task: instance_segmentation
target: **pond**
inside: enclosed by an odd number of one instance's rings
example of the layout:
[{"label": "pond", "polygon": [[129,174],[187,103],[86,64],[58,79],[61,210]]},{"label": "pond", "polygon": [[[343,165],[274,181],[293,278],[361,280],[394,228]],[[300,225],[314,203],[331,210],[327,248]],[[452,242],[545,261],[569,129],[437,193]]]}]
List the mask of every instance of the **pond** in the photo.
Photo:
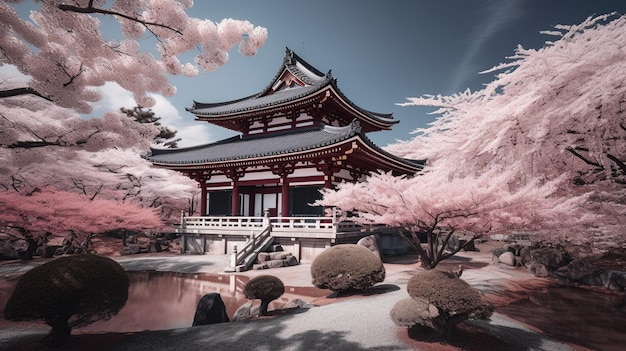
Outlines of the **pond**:
[{"label": "pond", "polygon": [[507,305],[497,307],[496,311],[540,330],[545,334],[560,340],[566,341],[595,350],[610,351],[624,350],[626,343],[626,297],[624,293],[619,294],[606,291],[598,291],[568,286],[550,286],[533,291],[528,291],[515,302]]},{"label": "pond", "polygon": [[[496,311],[527,324],[557,339],[570,342],[596,350],[622,350],[626,342],[626,295],[600,292],[580,288],[551,285],[530,291],[516,289],[509,294],[516,302],[497,307]],[[198,274],[145,271],[143,272],[129,272],[130,281],[129,298],[126,305],[118,314],[108,321],[100,321],[80,329],[84,332],[130,332],[146,330],[158,330],[191,327],[197,303],[204,294],[216,292],[221,294],[230,318],[241,305],[248,301],[243,294],[243,288],[250,277],[237,274]],[[330,291],[317,289],[313,287],[294,287],[286,286],[284,295],[269,306],[271,311],[296,298],[309,301],[329,295]],[[10,279],[0,278],[0,305],[3,310],[16,282],[17,276]]]},{"label": "pond", "polygon": [[[247,276],[234,274],[208,274],[200,273],[196,274],[167,272],[145,271],[141,272],[128,272],[130,281],[129,296],[126,305],[117,315],[106,321],[99,321],[76,330],[88,332],[131,332],[147,330],[158,330],[191,327],[197,305],[202,296],[209,293],[220,293],[230,318],[240,306],[248,302],[243,293],[243,287],[251,278]],[[331,291],[318,289],[313,287],[297,287],[285,286],[285,294],[271,304],[269,310],[275,309],[296,298],[306,301],[311,301],[316,298],[329,295]],[[3,311],[18,278],[10,279],[0,279],[0,305]]]}]

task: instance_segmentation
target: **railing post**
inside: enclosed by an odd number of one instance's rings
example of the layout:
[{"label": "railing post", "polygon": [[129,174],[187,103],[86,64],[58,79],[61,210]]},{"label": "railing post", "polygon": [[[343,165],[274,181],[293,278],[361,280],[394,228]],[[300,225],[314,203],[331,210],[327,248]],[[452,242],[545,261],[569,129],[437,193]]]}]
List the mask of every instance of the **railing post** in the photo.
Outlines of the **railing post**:
[{"label": "railing post", "polygon": [[181,229],[185,229],[186,225],[185,224],[185,211],[183,210],[181,210],[181,216],[180,225]]},{"label": "railing post", "polygon": [[263,214],[264,214],[262,222],[263,223],[263,227],[266,227],[270,225],[269,213],[269,209],[265,208]]},{"label": "railing post", "polygon": [[230,266],[234,269],[236,269],[237,263],[237,245],[233,245],[233,249],[231,253],[230,260]]}]

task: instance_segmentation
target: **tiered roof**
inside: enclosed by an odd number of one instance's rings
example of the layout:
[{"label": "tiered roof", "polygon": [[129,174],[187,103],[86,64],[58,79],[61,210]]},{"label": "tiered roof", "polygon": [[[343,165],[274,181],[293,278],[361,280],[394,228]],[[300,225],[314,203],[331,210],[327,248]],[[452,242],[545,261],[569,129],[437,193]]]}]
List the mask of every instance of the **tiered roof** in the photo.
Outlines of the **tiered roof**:
[{"label": "tiered roof", "polygon": [[273,134],[265,134],[243,138],[238,136],[217,142],[188,148],[174,149],[152,149],[150,155],[146,157],[154,164],[172,169],[183,170],[193,168],[205,169],[229,167],[243,167],[259,165],[267,165],[279,162],[288,162],[310,160],[318,156],[328,155],[334,153],[342,154],[347,150],[355,149],[355,144],[359,146],[353,157],[353,163],[369,163],[375,159],[380,169],[415,173],[422,168],[422,162],[403,159],[390,154],[379,148],[362,133],[359,122],[355,121],[349,125],[343,127],[321,126]]},{"label": "tiered roof", "polygon": [[186,109],[195,115],[197,120],[207,121],[229,129],[238,130],[240,124],[232,122],[239,120],[252,121],[268,114],[279,113],[292,110],[296,107],[325,103],[330,105],[327,110],[336,111],[335,115],[342,118],[342,125],[348,125],[354,118],[360,122],[365,132],[384,130],[390,130],[398,121],[393,118],[392,114],[378,113],[361,108],[348,99],[337,86],[337,80],[333,78],[331,72],[324,74],[287,48],[283,63],[271,83],[259,93],[239,99],[220,103],[208,103],[194,102],[193,108]]}]

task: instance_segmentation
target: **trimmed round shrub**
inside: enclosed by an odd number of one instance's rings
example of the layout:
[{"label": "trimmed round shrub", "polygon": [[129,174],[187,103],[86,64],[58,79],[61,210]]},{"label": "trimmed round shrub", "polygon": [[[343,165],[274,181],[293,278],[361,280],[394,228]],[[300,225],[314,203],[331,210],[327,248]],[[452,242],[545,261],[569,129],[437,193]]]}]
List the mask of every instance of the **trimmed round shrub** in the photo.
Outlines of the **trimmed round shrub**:
[{"label": "trimmed round shrub", "polygon": [[364,246],[353,244],[341,244],[329,248],[325,250],[316,257],[311,266],[312,284],[317,287],[323,289],[328,289],[337,292],[341,292],[353,290],[365,290],[380,282],[384,281],[385,277],[385,269],[381,259]]},{"label": "trimmed round shrub", "polygon": [[445,321],[439,313],[439,311],[434,305],[430,304],[425,300],[417,298],[407,298],[400,301],[394,305],[390,313],[391,318],[396,325],[411,328],[417,325],[428,327],[434,330],[440,329],[445,323]]},{"label": "trimmed round shrub", "polygon": [[43,341],[48,345],[55,346],[63,344],[71,334],[71,328],[87,325],[97,320],[108,319],[117,313],[126,303],[128,296],[129,279],[127,274],[117,262],[109,258],[88,254],[57,258],[25,273],[19,280],[5,307],[4,314],[7,320],[20,321],[40,319],[53,328]]},{"label": "trimmed round shrub", "polygon": [[407,290],[413,301],[399,301],[391,312],[391,317],[396,325],[411,327],[419,325],[431,328],[439,335],[449,338],[453,335],[456,325],[461,322],[468,319],[489,319],[494,309],[490,303],[483,299],[479,292],[453,273],[436,270],[419,271],[408,281]]},{"label": "trimmed round shrub", "polygon": [[267,314],[269,303],[283,295],[284,291],[284,285],[280,279],[271,275],[261,275],[250,280],[244,287],[244,295],[249,299],[261,299],[261,304],[259,312],[262,316]]}]

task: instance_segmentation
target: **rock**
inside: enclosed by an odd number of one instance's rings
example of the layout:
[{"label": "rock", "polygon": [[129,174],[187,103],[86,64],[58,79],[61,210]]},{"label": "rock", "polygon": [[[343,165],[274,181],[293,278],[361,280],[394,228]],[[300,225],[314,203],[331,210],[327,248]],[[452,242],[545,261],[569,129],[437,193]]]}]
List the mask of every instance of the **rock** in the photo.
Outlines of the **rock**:
[{"label": "rock", "polygon": [[376,237],[375,235],[370,235],[362,238],[357,242],[357,245],[359,245],[363,246],[367,248],[378,257],[380,258],[381,257],[379,249],[377,244]]},{"label": "rock", "polygon": [[156,241],[150,241],[148,245],[148,252],[151,253],[155,253],[162,252],[163,250],[160,242]]},{"label": "rock", "polygon": [[275,268],[286,267],[287,265],[287,264],[286,260],[282,259],[278,260],[270,260],[264,263],[266,264],[268,268]]},{"label": "rock", "polygon": [[536,262],[544,265],[548,270],[554,270],[567,264],[568,262],[565,253],[557,249],[549,248],[540,248],[531,251],[531,262]]},{"label": "rock", "polygon": [[607,281],[606,286],[610,289],[614,291],[624,291],[626,288],[626,271],[607,271]]},{"label": "rock", "polygon": [[515,256],[513,252],[507,251],[498,256],[498,262],[506,265],[514,267],[516,263]]},{"label": "rock", "polygon": [[228,316],[226,312],[226,307],[219,293],[210,293],[203,296],[198,303],[192,326],[205,325],[229,322]]},{"label": "rock", "polygon": [[253,301],[248,301],[243,305],[239,307],[233,315],[232,321],[243,321],[258,317],[260,316],[259,306],[253,306]]},{"label": "rock", "polygon": [[281,308],[282,309],[304,308],[308,309],[309,308],[315,307],[315,305],[307,302],[300,299],[294,299],[284,304]]},{"label": "rock", "polygon": [[532,274],[537,277],[546,277],[550,276],[550,274],[546,267],[542,264],[538,263],[531,263],[528,268],[531,274]]},{"label": "rock", "polygon": [[530,264],[531,260],[531,251],[530,247],[526,246],[525,246],[519,251],[519,255],[521,258],[521,265],[523,266],[527,266]]},{"label": "rock", "polygon": [[287,252],[281,251],[279,252],[270,252],[269,255],[268,261],[275,260],[283,260],[292,255],[290,252]]},{"label": "rock", "polygon": [[555,274],[560,277],[580,284],[594,286],[603,286],[607,280],[607,273],[588,262],[584,260],[574,260],[567,265],[556,270]]},{"label": "rock", "polygon": [[295,256],[288,256],[286,260],[287,266],[294,266],[300,264]]},{"label": "rock", "polygon": [[492,261],[495,263],[499,263],[498,258],[499,256],[508,251],[507,249],[503,248],[497,248],[492,251]]},{"label": "rock", "polygon": [[478,251],[476,247],[475,246],[475,241],[472,241],[472,235],[463,235],[459,237],[459,241],[460,245],[464,245],[469,242],[463,249],[465,251]]},{"label": "rock", "polygon": [[266,252],[259,252],[257,256],[257,260],[260,262],[264,262],[269,260],[269,256],[270,254]]},{"label": "rock", "polygon": [[261,262],[263,263],[254,264],[253,266],[253,270],[260,270],[267,269],[269,268],[266,262]]},{"label": "rock", "polygon": [[281,245],[279,244],[274,244],[276,245],[271,245],[269,251],[272,252],[279,252],[284,251]]}]

